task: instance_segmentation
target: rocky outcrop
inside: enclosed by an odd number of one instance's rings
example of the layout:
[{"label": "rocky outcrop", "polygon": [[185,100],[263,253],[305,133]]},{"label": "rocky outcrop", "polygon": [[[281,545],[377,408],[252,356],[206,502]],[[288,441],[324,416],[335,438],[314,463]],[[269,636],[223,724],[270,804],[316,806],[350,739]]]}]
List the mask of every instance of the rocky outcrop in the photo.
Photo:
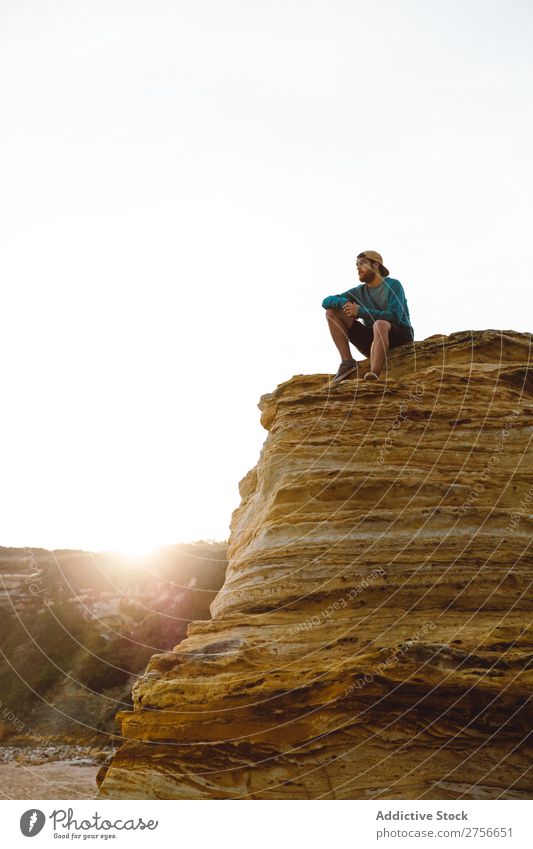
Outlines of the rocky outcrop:
[{"label": "rocky outcrop", "polygon": [[120,713],[124,742],[100,786],[100,798],[410,799],[531,798],[532,657],[533,653],[531,580],[533,379],[530,334],[491,330],[432,337],[390,352],[387,379],[367,383],[357,379],[332,387],[326,375],[296,376],[261,399],[262,422],[269,432],[256,467],[240,482],[241,504],[233,514],[226,582],[211,606],[213,620],[190,624],[187,638],[172,651],[155,655],[134,688],[134,709]]}]

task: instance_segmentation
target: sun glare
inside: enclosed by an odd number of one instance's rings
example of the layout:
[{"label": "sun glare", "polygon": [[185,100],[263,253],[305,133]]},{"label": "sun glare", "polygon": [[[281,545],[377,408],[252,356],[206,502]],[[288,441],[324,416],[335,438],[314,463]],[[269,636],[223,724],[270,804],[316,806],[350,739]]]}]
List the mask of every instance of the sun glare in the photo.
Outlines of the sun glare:
[{"label": "sun glare", "polygon": [[135,562],[138,562],[155,555],[160,547],[151,543],[137,542],[132,542],[119,547],[115,549],[116,553],[125,559]]}]

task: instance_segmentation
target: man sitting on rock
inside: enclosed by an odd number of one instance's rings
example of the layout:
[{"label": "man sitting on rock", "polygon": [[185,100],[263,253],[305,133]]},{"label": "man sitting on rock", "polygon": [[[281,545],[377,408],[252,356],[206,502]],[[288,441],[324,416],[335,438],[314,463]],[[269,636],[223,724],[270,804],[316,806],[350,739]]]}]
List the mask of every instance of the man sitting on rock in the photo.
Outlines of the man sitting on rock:
[{"label": "man sitting on rock", "polygon": [[[349,341],[366,357],[370,357],[371,371],[365,375],[365,379],[378,379],[385,362],[387,350],[413,341],[414,337],[404,290],[400,281],[390,277],[380,254],[374,251],[364,251],[357,256],[356,267],[361,284],[341,294],[326,297],[321,304],[325,310],[333,340],[341,356],[341,364],[332,382],[340,382],[358,370],[357,361],[352,358]],[[356,319],[362,319],[362,324]]]}]

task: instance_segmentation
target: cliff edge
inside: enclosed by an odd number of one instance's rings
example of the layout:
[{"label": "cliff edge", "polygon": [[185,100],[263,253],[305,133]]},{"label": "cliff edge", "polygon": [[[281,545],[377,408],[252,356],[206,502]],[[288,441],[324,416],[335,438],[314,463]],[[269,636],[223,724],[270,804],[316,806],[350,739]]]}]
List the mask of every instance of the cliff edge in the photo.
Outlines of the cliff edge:
[{"label": "cliff edge", "polygon": [[389,352],[388,378],[373,382],[352,379],[331,388],[327,375],[295,376],[261,399],[262,422],[269,432],[256,467],[240,482],[241,504],[233,513],[225,583],[211,606],[213,620],[193,623],[176,650],[155,655],[133,690],[133,710],[119,713],[124,741],[100,785],[99,798],[420,799],[533,798],[531,759],[533,652],[531,579],[533,382],[531,334],[487,329],[434,337]]}]

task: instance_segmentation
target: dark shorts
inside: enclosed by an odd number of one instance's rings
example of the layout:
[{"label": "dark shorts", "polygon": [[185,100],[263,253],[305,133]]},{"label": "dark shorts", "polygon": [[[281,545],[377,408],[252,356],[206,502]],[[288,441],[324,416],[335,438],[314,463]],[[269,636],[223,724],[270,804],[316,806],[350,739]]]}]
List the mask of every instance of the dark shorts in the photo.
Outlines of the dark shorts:
[{"label": "dark shorts", "polygon": [[[359,321],[355,320],[351,328],[347,331],[350,342],[366,357],[370,357],[370,350],[374,337],[374,333],[373,326],[367,327]],[[391,328],[389,332],[389,349],[413,342],[413,336],[408,328],[391,322]]]}]

